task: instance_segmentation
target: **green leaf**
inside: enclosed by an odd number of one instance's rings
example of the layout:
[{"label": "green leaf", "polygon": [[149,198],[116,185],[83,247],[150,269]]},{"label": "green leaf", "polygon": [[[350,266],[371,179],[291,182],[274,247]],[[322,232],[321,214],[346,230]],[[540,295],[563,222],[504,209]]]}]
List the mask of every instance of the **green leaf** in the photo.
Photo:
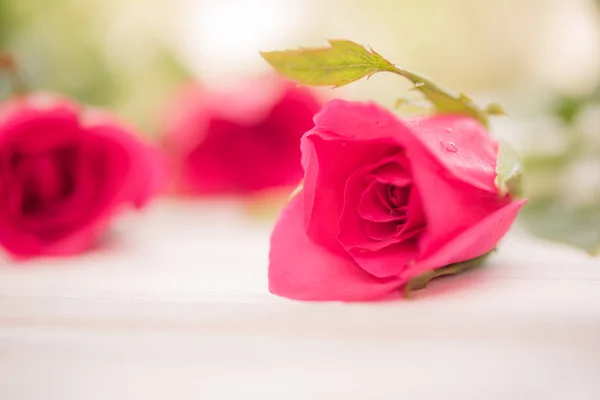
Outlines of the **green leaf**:
[{"label": "green leaf", "polygon": [[600,251],[600,204],[593,206],[579,206],[566,204],[555,198],[528,202],[520,214],[519,221],[530,233],[545,239],[570,245],[581,249],[592,255],[597,255]]},{"label": "green leaf", "polygon": [[404,286],[403,291],[405,297],[411,297],[412,293],[417,290],[421,290],[427,287],[431,280],[439,277],[460,274],[478,267],[482,266],[489,256],[489,255],[496,250],[492,250],[492,251],[470,260],[452,264],[435,270],[429,271],[413,278]]},{"label": "green leaf", "polygon": [[515,196],[519,196],[521,189],[521,178],[522,166],[518,155],[511,146],[504,142],[500,142],[500,146],[496,168],[496,176],[495,183],[501,195],[505,195],[510,194]]},{"label": "green leaf", "polygon": [[382,71],[391,71],[395,67],[377,53],[368,51],[362,46],[350,41],[340,40],[329,40],[331,47],[267,52],[261,52],[262,57],[276,70],[281,74],[290,79],[306,85],[340,87]]},{"label": "green leaf", "polygon": [[498,105],[493,104],[484,109],[479,108],[472,99],[463,94],[455,95],[444,90],[428,79],[410,71],[397,67],[372,49],[368,50],[364,47],[351,41],[343,40],[329,40],[330,47],[266,52],[260,52],[264,59],[278,72],[289,79],[307,85],[340,87],[379,72],[391,72],[410,80],[414,85],[414,89],[420,91],[435,107],[438,112],[468,115],[476,119],[488,128],[488,115],[496,115],[503,114],[503,110]]}]

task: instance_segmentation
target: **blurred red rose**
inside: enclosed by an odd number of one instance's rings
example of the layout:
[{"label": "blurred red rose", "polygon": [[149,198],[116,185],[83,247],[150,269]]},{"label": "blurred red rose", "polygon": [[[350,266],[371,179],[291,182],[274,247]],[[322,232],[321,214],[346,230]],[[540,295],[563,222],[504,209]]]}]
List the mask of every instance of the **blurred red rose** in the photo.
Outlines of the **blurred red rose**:
[{"label": "blurred red rose", "polygon": [[17,258],[39,255],[67,255],[81,252],[93,246],[119,207],[128,203],[140,208],[159,188],[164,176],[164,163],[158,151],[136,138],[133,132],[101,112],[82,109],[78,104],[60,97],[46,94],[33,94],[0,104],[0,187],[2,191],[0,210],[0,243],[8,253]]},{"label": "blurred red rose", "polygon": [[176,101],[167,117],[164,131],[165,145],[171,154],[174,168],[176,190],[190,195],[250,195],[263,190],[297,185],[303,174],[300,162],[300,137],[313,126],[312,116],[320,109],[321,104],[313,92],[277,78],[269,78],[248,81],[245,85],[226,90],[214,91],[195,86],[184,91]]}]

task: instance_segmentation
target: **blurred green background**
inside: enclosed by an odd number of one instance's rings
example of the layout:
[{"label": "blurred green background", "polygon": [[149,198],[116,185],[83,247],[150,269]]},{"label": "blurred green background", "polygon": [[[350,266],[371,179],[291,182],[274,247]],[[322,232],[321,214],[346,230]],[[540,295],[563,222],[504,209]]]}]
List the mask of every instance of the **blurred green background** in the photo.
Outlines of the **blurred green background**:
[{"label": "blurred green background", "polygon": [[[445,86],[468,93],[478,101],[500,101],[511,116],[494,120],[493,135],[507,139],[522,153],[526,170],[525,193],[531,200],[521,220],[529,230],[549,238],[574,243],[591,251],[599,249],[600,233],[600,2],[592,0],[171,0],[0,0],[0,50],[15,56],[31,88],[61,92],[88,104],[110,108],[151,136],[157,134],[161,111],[176,90],[193,79],[205,85],[229,86],[244,77],[268,71],[257,51],[324,44],[326,38],[347,38],[372,47],[397,64],[421,72]],[[408,86],[396,77],[382,75],[327,95],[361,99],[373,98],[390,107]],[[0,85],[0,96],[6,96],[8,89],[5,79]]]},{"label": "blurred green background", "polygon": [[[107,1],[39,0],[0,0],[0,45],[3,51],[13,55],[21,67],[24,76],[31,88],[60,92],[86,103],[113,109],[145,130],[152,130],[156,121],[152,120],[156,110],[164,104],[160,100],[189,77],[162,36],[147,37],[147,43],[140,43],[148,52],[143,60],[137,60],[135,53],[127,54],[127,47],[139,45],[131,40],[136,34],[135,22],[144,14],[136,15],[131,19],[132,26],[127,28],[127,17],[122,14],[128,2]],[[152,2],[145,3],[137,1],[137,6],[142,8],[152,6]]]}]

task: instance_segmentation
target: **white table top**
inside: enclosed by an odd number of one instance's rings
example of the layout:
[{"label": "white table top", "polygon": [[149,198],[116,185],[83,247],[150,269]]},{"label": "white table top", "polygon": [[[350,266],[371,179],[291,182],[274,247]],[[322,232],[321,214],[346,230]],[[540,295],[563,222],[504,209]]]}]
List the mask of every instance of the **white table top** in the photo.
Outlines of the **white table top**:
[{"label": "white table top", "polygon": [[267,292],[266,276],[269,224],[247,218],[239,208],[161,200],[145,213],[121,225],[114,240],[94,252],[78,258],[42,260],[16,265],[5,262],[0,268],[0,400],[275,399],[458,399],[597,400],[600,394],[600,261],[568,248],[539,242],[514,231],[485,268],[462,276],[436,281],[415,299],[371,304],[301,303],[275,297]]}]

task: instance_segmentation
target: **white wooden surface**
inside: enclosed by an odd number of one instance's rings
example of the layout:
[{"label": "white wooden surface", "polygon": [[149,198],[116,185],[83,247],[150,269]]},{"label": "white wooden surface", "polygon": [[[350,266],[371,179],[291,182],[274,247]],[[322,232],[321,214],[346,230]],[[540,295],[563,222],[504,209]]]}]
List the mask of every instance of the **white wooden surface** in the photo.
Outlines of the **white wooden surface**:
[{"label": "white wooden surface", "polygon": [[265,290],[269,224],[250,220],[235,208],[217,208],[163,200],[143,215],[121,226],[113,242],[82,258],[37,261],[17,266],[4,262],[0,269],[0,400],[307,399],[347,400],[408,399],[536,399],[595,400],[600,398],[600,262],[572,250],[536,241],[514,232],[485,269],[434,283],[415,300],[368,304],[300,303],[274,297]]}]

